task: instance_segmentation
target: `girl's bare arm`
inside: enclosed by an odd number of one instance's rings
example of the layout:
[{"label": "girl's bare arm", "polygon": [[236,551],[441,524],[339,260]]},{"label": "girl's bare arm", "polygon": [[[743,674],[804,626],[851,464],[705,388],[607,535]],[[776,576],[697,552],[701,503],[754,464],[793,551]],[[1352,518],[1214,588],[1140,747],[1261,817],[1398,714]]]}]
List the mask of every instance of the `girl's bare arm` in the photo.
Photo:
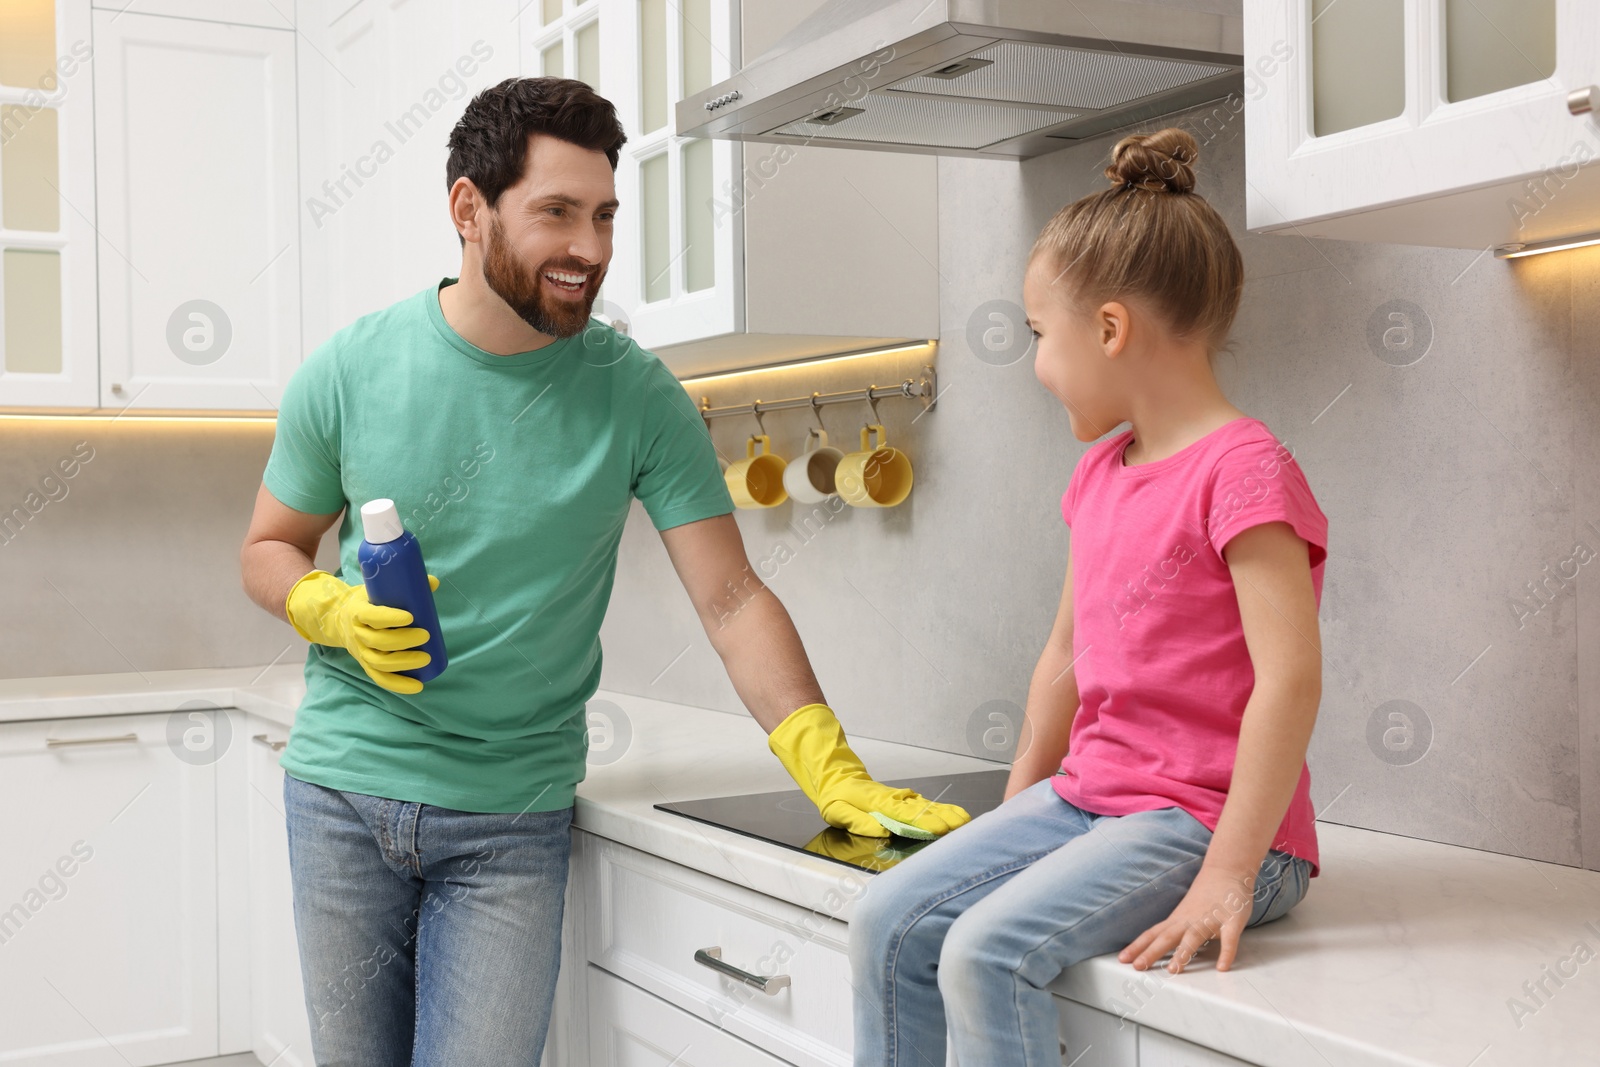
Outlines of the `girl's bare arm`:
[{"label": "girl's bare arm", "polygon": [[1230,789],[1203,866],[1254,877],[1283,819],[1299,779],[1320,701],[1322,656],[1315,594],[1311,578],[1307,544],[1286,521],[1253,526],[1234,537],[1223,550],[1235,582],[1243,628],[1255,675],[1254,688],[1244,710]]},{"label": "girl's bare arm", "polygon": [[1032,676],[1022,730],[1005,793],[1005,799],[1051,775],[1057,770],[1067,751],[1070,728],[1080,702],[1075,673],[1071,668],[1073,660],[1073,588],[1072,567],[1070,553],[1060,605],[1049,637]]}]

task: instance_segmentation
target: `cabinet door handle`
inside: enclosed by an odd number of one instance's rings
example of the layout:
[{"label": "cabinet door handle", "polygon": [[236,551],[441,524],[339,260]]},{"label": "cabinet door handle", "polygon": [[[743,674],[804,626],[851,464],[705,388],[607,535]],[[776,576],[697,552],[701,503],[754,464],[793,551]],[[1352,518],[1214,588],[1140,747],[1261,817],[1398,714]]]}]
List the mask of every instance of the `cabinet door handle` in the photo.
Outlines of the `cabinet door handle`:
[{"label": "cabinet door handle", "polygon": [[118,743],[136,743],[138,739],[137,734],[131,732],[122,735],[82,738],[65,739],[47,738],[45,744],[49,748],[82,745]]},{"label": "cabinet door handle", "polygon": [[725,962],[721,958],[721,950],[719,946],[713,946],[695,951],[694,961],[719,973],[753,987],[770,996],[775,995],[781,990],[790,986],[790,975],[758,976]]},{"label": "cabinet door handle", "polygon": [[286,740],[270,740],[266,734],[258,734],[252,736],[252,741],[269,748],[276,752],[281,750],[286,747]]},{"label": "cabinet door handle", "polygon": [[1596,86],[1591,85],[1569,92],[1567,99],[1567,104],[1570,114],[1579,115],[1591,112],[1594,108],[1598,91]]}]

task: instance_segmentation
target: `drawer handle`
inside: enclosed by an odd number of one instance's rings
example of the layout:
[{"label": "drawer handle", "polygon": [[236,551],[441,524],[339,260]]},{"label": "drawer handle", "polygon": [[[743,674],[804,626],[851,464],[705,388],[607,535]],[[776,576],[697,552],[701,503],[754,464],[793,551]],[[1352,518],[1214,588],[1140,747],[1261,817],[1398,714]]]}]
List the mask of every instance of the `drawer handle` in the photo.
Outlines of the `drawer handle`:
[{"label": "drawer handle", "polygon": [[757,976],[725,962],[721,958],[721,949],[718,945],[695,951],[694,961],[719,973],[753,987],[770,996],[775,995],[781,990],[789,987],[791,977],[787,975]]},{"label": "drawer handle", "polygon": [[82,745],[137,742],[138,738],[137,734],[131,732],[122,735],[82,738],[66,739],[46,738],[46,746],[51,748],[58,747]]},{"label": "drawer handle", "polygon": [[258,734],[252,736],[252,741],[267,747],[275,752],[280,751],[286,747],[287,740],[270,740],[266,734]]},{"label": "drawer handle", "polygon": [[1594,110],[1600,92],[1596,86],[1591,85],[1569,92],[1567,99],[1568,111],[1575,116],[1588,113]]}]

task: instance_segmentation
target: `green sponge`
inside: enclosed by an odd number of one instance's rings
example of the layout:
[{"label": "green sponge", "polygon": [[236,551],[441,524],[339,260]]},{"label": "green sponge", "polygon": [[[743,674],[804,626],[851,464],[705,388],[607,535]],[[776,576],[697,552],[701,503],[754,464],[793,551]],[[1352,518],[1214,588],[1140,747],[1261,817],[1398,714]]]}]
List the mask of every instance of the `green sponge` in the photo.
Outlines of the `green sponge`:
[{"label": "green sponge", "polygon": [[880,823],[893,834],[913,839],[926,840],[939,836],[935,833],[895,819],[879,811],[871,811],[870,814]]}]

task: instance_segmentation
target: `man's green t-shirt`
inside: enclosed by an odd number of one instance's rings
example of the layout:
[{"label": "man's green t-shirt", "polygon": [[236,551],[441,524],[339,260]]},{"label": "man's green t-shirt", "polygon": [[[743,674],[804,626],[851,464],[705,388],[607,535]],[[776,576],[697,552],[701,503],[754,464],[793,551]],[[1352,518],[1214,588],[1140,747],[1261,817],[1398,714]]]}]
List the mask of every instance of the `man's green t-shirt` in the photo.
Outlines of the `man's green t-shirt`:
[{"label": "man's green t-shirt", "polygon": [[353,323],[310,354],[285,387],[263,483],[277,500],[298,511],[326,515],[345,509],[339,532],[341,579],[359,584],[360,506],[374,498],[392,498],[440,585],[435,597],[448,656],[448,668],[415,695],[396,694],[373,683],[346,649],[312,644],[305,666],[307,690],[280,765],[301,780],[349,791],[476,812],[544,811],[568,807],[586,770],[586,702],[598,688],[602,662],[599,631],[613,585],[618,546],[633,496],[638,498],[658,531],[734,510],[704,422],[680,383],[657,357],[601,323],[535,351],[499,357],[467,342],[446,323],[437,295],[449,279]]}]

